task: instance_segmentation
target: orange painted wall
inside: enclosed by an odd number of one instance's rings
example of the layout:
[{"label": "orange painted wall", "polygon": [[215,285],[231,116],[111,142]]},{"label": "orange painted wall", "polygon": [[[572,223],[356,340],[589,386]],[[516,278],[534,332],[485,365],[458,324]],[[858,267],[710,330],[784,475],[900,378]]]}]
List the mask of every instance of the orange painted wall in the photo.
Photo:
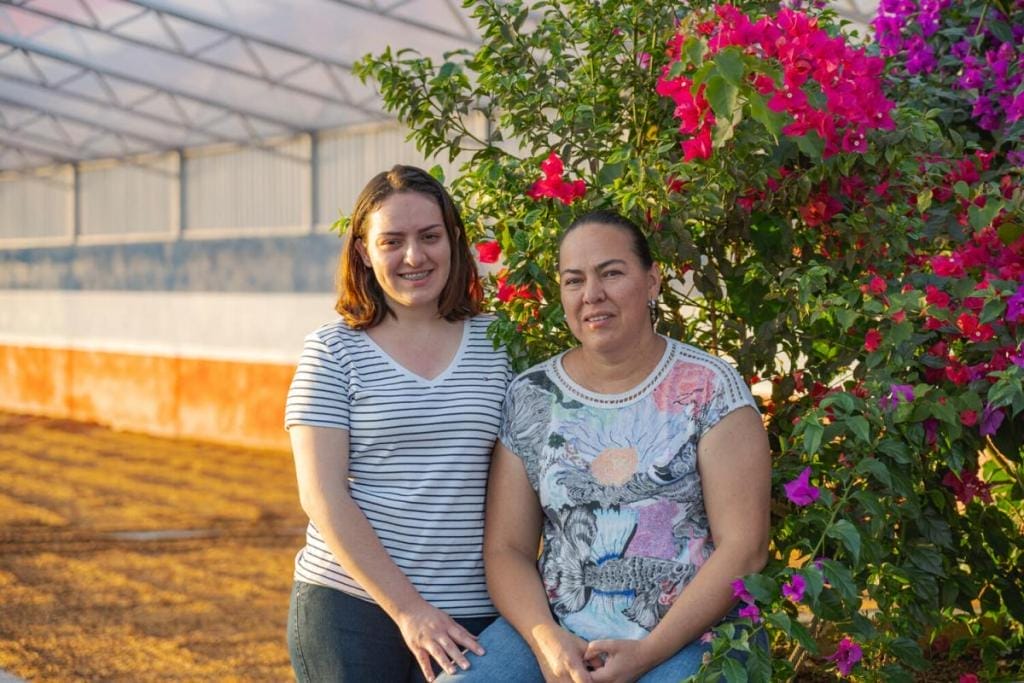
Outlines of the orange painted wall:
[{"label": "orange painted wall", "polygon": [[294,366],[138,355],[92,351],[0,346],[0,410],[45,415],[99,423],[126,430],[175,437],[186,437],[258,447],[287,448],[289,442],[283,428],[284,402]]}]

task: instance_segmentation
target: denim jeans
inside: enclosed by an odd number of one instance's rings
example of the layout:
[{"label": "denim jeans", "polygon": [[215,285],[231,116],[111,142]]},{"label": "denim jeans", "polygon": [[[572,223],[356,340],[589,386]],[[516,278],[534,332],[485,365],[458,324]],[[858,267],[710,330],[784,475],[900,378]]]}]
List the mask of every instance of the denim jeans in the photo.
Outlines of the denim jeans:
[{"label": "denim jeans", "polygon": [[[405,644],[397,626],[379,606],[334,589],[296,581],[293,586],[288,617],[287,637],[291,661],[296,678],[301,683],[341,682],[346,683],[418,683],[424,681],[420,668]],[[458,623],[475,635],[481,632],[493,621],[495,617],[457,618]]]},{"label": "denim jeans", "polygon": [[[468,670],[451,675],[443,674],[437,678],[437,683],[544,683],[544,677],[533,653],[526,642],[504,618],[500,617],[480,635],[479,641],[487,653],[481,657],[470,652],[466,654],[471,666]],[[710,645],[703,643],[698,639],[685,646],[673,656],[642,676],[637,683],[678,683],[696,674],[701,667],[704,654],[710,651]],[[768,647],[763,631],[758,634],[759,644]]]}]

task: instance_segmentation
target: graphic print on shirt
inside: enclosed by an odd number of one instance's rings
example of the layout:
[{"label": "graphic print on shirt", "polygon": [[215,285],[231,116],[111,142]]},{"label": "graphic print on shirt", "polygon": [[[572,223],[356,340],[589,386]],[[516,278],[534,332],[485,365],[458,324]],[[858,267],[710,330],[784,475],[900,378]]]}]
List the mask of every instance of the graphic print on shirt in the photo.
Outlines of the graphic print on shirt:
[{"label": "graphic print on shirt", "polygon": [[520,376],[510,388],[501,438],[522,459],[544,510],[544,550],[540,560],[540,569],[549,600],[562,625],[584,638],[641,638],[655,627],[713,550],[696,462],[700,434],[737,406],[753,404],[748,392],[738,392],[739,400],[723,397],[720,361],[688,347],[682,347],[697,355],[696,363],[666,352],[667,366],[654,387],[638,400],[620,405],[599,405],[573,398],[552,378],[552,360]]}]

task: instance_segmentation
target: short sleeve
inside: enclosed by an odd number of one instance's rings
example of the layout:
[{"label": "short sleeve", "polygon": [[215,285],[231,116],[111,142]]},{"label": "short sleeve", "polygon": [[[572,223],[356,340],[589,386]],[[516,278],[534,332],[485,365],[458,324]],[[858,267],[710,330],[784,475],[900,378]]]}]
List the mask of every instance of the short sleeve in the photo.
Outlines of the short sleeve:
[{"label": "short sleeve", "polygon": [[511,452],[518,455],[520,451],[517,441],[515,431],[516,427],[514,418],[515,410],[515,403],[514,388],[516,384],[514,378],[508,386],[502,408],[502,412],[498,435],[497,436],[498,440]]},{"label": "short sleeve", "polygon": [[285,429],[298,424],[310,426],[329,427],[348,430],[350,409],[349,392],[349,374],[347,368],[339,359],[336,353],[326,344],[318,333],[314,332],[306,337],[302,354],[288,392],[285,413]]},{"label": "short sleeve", "polygon": [[715,373],[710,401],[707,409],[704,413],[700,430],[702,436],[726,416],[737,409],[748,406],[757,410],[757,404],[751,393],[749,388],[740,375],[733,367],[724,361],[716,358],[713,363]]}]

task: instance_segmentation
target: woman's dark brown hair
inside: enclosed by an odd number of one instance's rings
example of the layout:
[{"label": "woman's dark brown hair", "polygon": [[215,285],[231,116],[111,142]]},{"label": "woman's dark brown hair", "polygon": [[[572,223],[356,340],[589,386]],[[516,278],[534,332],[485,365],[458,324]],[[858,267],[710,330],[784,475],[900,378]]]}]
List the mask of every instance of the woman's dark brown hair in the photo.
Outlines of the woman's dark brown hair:
[{"label": "woman's dark brown hair", "polygon": [[372,270],[365,265],[356,248],[356,242],[365,239],[369,218],[389,197],[399,193],[418,193],[435,200],[440,208],[450,247],[450,267],[448,280],[439,297],[438,314],[449,321],[463,320],[479,313],[482,289],[460,215],[452,199],[443,186],[426,171],[412,166],[396,165],[388,171],[379,173],[370,180],[358,196],[351,218],[347,240],[342,250],[337,277],[338,295],[336,310],[353,329],[368,329],[380,324],[387,315],[395,316]]}]

